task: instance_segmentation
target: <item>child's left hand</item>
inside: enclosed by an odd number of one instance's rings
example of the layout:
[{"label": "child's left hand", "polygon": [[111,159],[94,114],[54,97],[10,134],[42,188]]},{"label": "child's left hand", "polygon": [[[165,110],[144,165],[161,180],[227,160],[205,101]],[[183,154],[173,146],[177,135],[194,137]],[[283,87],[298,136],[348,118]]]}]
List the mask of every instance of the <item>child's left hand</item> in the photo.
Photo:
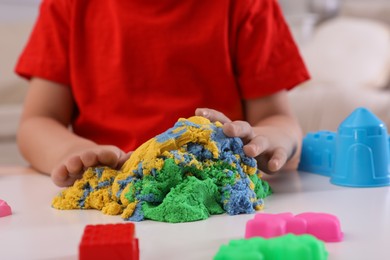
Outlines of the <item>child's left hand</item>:
[{"label": "child's left hand", "polygon": [[[256,126],[252,127],[247,121],[232,121],[222,113],[212,109],[202,108],[198,108],[195,113],[198,116],[204,116],[213,122],[218,121],[223,124],[223,130],[226,135],[232,137],[238,137],[242,139],[244,143],[243,149],[246,155],[257,159],[259,169],[269,174],[279,171],[294,155],[296,153],[297,147],[296,140],[283,129],[281,127],[269,125],[270,126]],[[297,162],[293,161],[286,164],[291,168],[296,168]]]}]

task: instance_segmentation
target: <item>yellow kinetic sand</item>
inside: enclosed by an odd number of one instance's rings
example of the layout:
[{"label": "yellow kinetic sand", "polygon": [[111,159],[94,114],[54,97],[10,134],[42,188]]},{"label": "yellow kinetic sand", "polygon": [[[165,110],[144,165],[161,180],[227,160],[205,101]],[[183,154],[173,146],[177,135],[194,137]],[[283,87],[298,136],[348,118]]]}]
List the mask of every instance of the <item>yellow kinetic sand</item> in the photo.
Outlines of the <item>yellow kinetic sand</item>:
[{"label": "yellow kinetic sand", "polygon": [[226,212],[230,215],[245,213],[251,213],[263,207],[263,198],[271,193],[268,184],[260,179],[261,175],[257,167],[256,160],[245,155],[242,148],[243,144],[241,139],[224,136],[221,123],[211,123],[208,119],[201,117],[192,117],[188,119],[180,119],[172,128],[141,145],[119,171],[104,167],[97,167],[89,168],[84,174],[82,179],[76,181],[74,185],[61,192],[53,201],[53,207],[59,209],[97,209],[106,214],[115,215],[121,214],[124,220],[139,221],[146,219],[168,222],[183,222],[194,221],[208,218],[211,214],[220,214]]}]

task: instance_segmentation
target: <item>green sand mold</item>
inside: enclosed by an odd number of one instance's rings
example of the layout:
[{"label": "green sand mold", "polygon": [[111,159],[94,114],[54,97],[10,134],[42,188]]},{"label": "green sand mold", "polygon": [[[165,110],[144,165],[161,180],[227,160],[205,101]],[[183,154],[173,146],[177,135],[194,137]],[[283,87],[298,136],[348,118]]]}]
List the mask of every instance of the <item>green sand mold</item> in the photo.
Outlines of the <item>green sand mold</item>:
[{"label": "green sand mold", "polygon": [[217,253],[212,260],[242,260],[247,259],[270,260],[326,260],[328,257],[328,253],[323,242],[310,235],[300,235],[288,234],[280,237],[266,239],[258,237],[249,239],[231,240],[228,245],[222,245]]}]

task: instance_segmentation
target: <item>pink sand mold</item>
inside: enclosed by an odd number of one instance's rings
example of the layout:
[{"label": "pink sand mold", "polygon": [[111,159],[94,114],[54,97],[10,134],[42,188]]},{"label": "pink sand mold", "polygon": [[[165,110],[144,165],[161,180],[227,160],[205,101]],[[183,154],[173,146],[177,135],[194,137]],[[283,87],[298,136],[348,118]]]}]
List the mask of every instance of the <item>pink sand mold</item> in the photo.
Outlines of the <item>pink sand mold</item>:
[{"label": "pink sand mold", "polygon": [[333,215],[325,213],[317,213],[307,212],[295,216],[291,213],[270,214],[264,213],[259,213],[255,215],[254,219],[249,220],[246,225],[246,229],[245,238],[258,237],[270,238],[279,236],[290,233],[298,235],[303,234],[310,234],[323,241],[328,242],[340,242],[343,238],[343,233],[341,232],[340,223],[337,217]]},{"label": "pink sand mold", "polygon": [[0,199],[0,217],[4,217],[12,214],[11,208],[5,201]]}]

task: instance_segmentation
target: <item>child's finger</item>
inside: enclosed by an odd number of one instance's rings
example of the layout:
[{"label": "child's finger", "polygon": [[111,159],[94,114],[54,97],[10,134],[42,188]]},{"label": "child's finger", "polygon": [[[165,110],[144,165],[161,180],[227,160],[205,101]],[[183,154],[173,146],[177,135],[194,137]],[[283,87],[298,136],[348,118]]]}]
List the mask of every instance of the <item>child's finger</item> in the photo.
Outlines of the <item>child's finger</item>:
[{"label": "child's finger", "polygon": [[255,136],[253,130],[253,129],[248,122],[244,121],[232,121],[234,122],[227,123],[223,126],[223,130],[226,135],[232,137],[238,137],[242,139],[243,139],[244,143],[247,143],[251,141]]},{"label": "child's finger", "polygon": [[259,135],[255,137],[248,143],[249,144],[244,145],[243,149],[246,155],[252,157],[256,157],[258,156],[269,149],[270,145],[269,139],[263,136]]},{"label": "child's finger", "polygon": [[65,164],[65,166],[68,172],[70,177],[73,178],[80,174],[84,169],[84,165],[82,161],[81,160],[80,156],[76,155],[78,156],[73,156],[69,158]]},{"label": "child's finger", "polygon": [[65,166],[65,165],[62,164],[51,172],[51,177],[53,182],[58,186],[62,187],[66,186],[65,182],[69,177],[68,172]]},{"label": "child's finger", "polygon": [[288,156],[286,150],[283,148],[276,148],[273,153],[268,163],[268,168],[271,172],[275,172],[281,169],[282,167],[286,162],[288,158]]},{"label": "child's finger", "polygon": [[203,108],[197,108],[195,112],[195,115],[200,116],[202,116],[208,119],[212,122],[218,121],[223,124],[226,123],[231,122],[231,120],[226,116],[222,113],[218,111],[213,109]]},{"label": "child's finger", "polygon": [[106,149],[99,151],[97,155],[97,159],[99,163],[99,164],[107,166],[114,168],[116,168],[119,162],[119,158],[121,157],[121,150],[119,149],[116,150],[118,151],[108,150],[110,149]]},{"label": "child's finger", "polygon": [[97,154],[93,151],[84,151],[80,156],[80,158],[84,166],[84,168],[90,167],[98,165],[98,158]]},{"label": "child's finger", "polygon": [[132,152],[124,153],[123,153],[119,159],[117,167],[118,168],[122,167],[122,166],[130,157],[133,152],[131,151]]},{"label": "child's finger", "polygon": [[60,187],[67,187],[73,185],[74,182],[82,176],[81,174],[73,176],[70,176],[67,168],[65,164],[63,164],[61,165],[51,172],[51,176],[53,183]]}]

